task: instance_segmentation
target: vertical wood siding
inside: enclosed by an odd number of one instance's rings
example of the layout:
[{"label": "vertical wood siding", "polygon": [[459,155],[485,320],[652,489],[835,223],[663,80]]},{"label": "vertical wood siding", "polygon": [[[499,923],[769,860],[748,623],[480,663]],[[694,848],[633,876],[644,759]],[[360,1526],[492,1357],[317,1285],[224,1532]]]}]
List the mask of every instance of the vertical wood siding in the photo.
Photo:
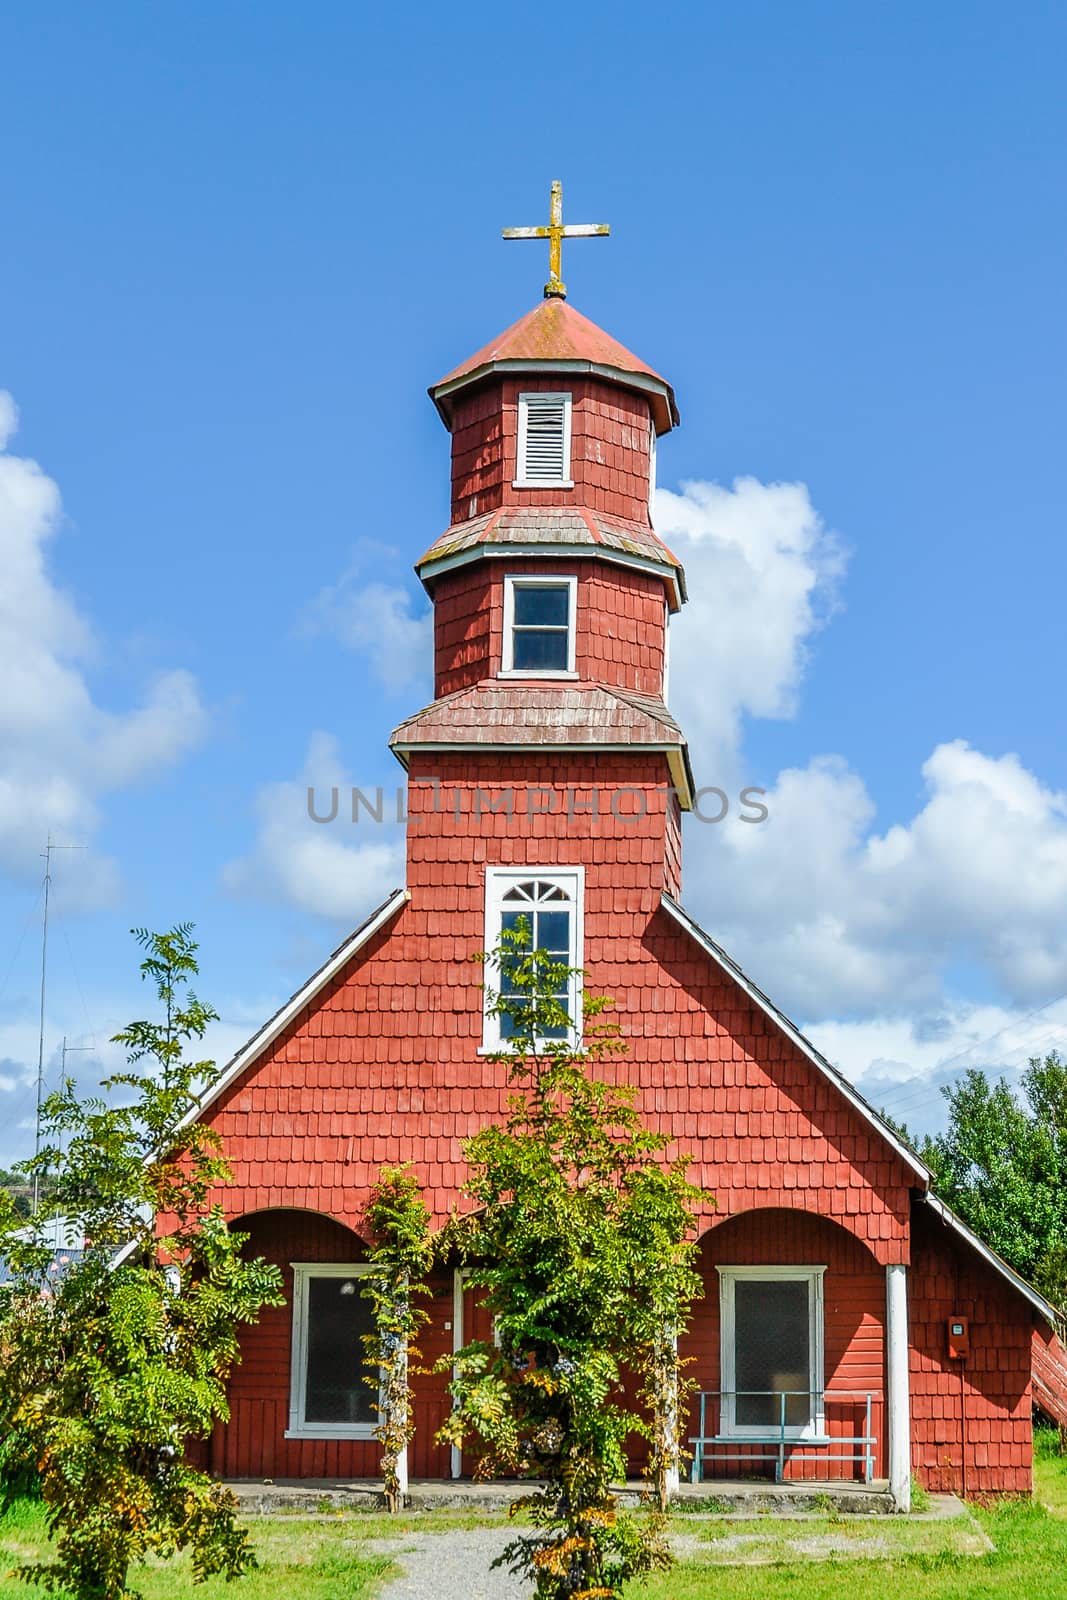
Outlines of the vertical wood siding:
[{"label": "vertical wood siding", "polygon": [[[954,1237],[929,1209],[917,1204],[913,1224],[913,1264],[909,1276],[913,1469],[927,1488],[935,1492],[1028,1493],[1032,1490],[1031,1383],[1032,1316],[1029,1307],[976,1253]],[[947,1322],[954,1315],[969,1319],[970,1351],[966,1364],[948,1359]]]}]

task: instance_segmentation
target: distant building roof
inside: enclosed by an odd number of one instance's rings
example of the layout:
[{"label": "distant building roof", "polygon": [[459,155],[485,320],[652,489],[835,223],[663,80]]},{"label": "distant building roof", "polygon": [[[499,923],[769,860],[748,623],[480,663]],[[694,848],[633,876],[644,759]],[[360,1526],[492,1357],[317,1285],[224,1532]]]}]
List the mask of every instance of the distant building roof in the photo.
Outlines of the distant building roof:
[{"label": "distant building roof", "polygon": [[[81,1224],[65,1217],[52,1217],[40,1225],[40,1231],[43,1243],[52,1250],[53,1256],[46,1275],[57,1278],[67,1267],[81,1260],[84,1254],[85,1239]],[[0,1288],[11,1281],[11,1273],[6,1259],[0,1256]],[[18,1231],[18,1237],[27,1240],[33,1240],[35,1228],[32,1222]]]}]

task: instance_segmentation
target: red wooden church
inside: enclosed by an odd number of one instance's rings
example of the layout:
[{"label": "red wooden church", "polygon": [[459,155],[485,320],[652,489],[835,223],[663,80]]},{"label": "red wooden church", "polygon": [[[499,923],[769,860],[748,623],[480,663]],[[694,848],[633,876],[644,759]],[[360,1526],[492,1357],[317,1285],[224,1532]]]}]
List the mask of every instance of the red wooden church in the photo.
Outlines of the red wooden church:
[{"label": "red wooden church", "polygon": [[[925,1166],[681,906],[681,821],[696,793],[684,736],[665,704],[670,619],[687,600],[684,571],[654,531],[650,508],[657,444],[680,420],[670,383],[565,302],[555,232],[553,275],[540,304],[429,391],[452,440],[451,524],[416,564],[434,608],[435,700],[395,729],[391,747],[409,775],[408,877],[231,1061],[201,1112],[223,1137],[236,1180],[220,1197],[255,1249],[283,1268],[287,1302],[247,1332],[231,1390],[232,1418],[211,1442],[211,1469],[228,1477],[374,1477],[379,1453],[359,1340],[370,1315],[357,1283],[364,1266],[361,1213],[381,1165],[412,1161],[439,1223],[463,1200],[462,1140],[503,1111],[506,1087],[472,952],[495,945],[507,920],[526,913],[538,943],[585,969],[592,992],[613,995],[630,1053],[618,1069],[639,1086],[643,1114],[695,1155],[694,1178],[717,1198],[700,1223],[704,1293],[685,1347],[702,1394],[691,1415],[695,1476],[883,1480],[906,1509],[911,1473],[932,1490],[1029,1491],[1031,1484],[1031,1343],[1051,1344],[1053,1310],[931,1195]],[[420,1378],[409,1472],[423,1478],[462,1476],[465,1461],[434,1440],[449,1403],[441,1377]],[[440,1275],[421,1348],[431,1359],[456,1347],[485,1321],[458,1272]]]}]

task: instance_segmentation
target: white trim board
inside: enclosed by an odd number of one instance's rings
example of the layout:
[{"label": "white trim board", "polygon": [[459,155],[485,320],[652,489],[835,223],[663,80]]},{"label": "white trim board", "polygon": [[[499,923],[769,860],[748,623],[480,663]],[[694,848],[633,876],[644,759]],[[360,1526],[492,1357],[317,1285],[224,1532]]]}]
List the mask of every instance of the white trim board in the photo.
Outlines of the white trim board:
[{"label": "white trim board", "polygon": [[[574,487],[571,471],[571,445],[573,397],[570,391],[539,391],[521,392],[518,397],[518,422],[515,470],[512,487],[521,489],[550,487],[570,489]],[[535,411],[542,406],[546,408],[554,402],[559,408],[559,435],[561,470],[560,476],[539,476],[530,472],[529,451],[531,410]]]},{"label": "white trim board", "polygon": [[431,581],[438,576],[482,559],[513,559],[517,556],[526,556],[544,560],[596,560],[654,575],[666,583],[673,598],[672,611],[677,611],[688,598],[683,568],[666,560],[661,562],[648,557],[629,554],[605,543],[597,542],[580,543],[527,540],[489,541],[466,546],[462,549],[425,560],[416,565],[415,571],[432,599]]},{"label": "white trim board", "polygon": [[413,753],[446,753],[459,751],[486,754],[518,754],[588,753],[664,754],[682,811],[692,811],[693,789],[688,764],[687,748],[684,744],[636,741],[627,743],[616,742],[578,743],[479,741],[457,739],[433,741],[391,741],[390,747],[395,757],[406,770],[409,765],[408,757]]},{"label": "white trim board", "polygon": [[[575,574],[540,574],[506,573],[503,580],[503,620],[501,658],[498,676],[512,680],[577,680],[576,655],[578,582]],[[566,666],[562,668],[515,668],[514,662],[515,628],[536,626],[515,624],[515,591],[530,589],[565,589],[567,596],[567,621],[561,630],[557,625],[552,631],[564,631],[566,636]]]},{"label": "white trim board", "polygon": [[825,1435],[823,1395],[825,1380],[824,1334],[825,1321],[824,1298],[825,1265],[739,1265],[717,1264],[720,1292],[720,1433],[740,1440],[767,1434],[769,1425],[737,1423],[736,1418],[736,1312],[735,1287],[738,1280],[762,1282],[780,1280],[806,1283],[808,1290],[808,1334],[809,1420],[802,1424],[787,1424],[784,1435],[788,1439],[822,1439]]},{"label": "white trim board", "polygon": [[[583,865],[487,865],[485,873],[484,928],[485,950],[495,949],[500,940],[499,925],[507,890],[527,881],[540,881],[564,888],[569,896],[567,908],[571,915],[569,964],[574,970],[568,984],[568,1000],[573,1026],[573,1045],[580,1048],[582,1033],[582,1017],[584,929],[585,870]],[[483,1008],[483,1035],[479,1055],[507,1051],[510,1045],[500,1035],[500,1018],[489,1013],[487,995]],[[520,902],[510,909],[525,910]],[[501,980],[497,971],[496,982]]]},{"label": "white trim board", "polygon": [[659,435],[679,424],[679,414],[673,391],[667,381],[649,374],[577,357],[543,358],[497,358],[490,356],[477,367],[435,384],[428,391],[446,427],[451,433],[451,408],[446,403],[452,395],[496,373],[564,374],[589,375],[606,379],[621,386],[641,391],[653,397],[652,409]]}]

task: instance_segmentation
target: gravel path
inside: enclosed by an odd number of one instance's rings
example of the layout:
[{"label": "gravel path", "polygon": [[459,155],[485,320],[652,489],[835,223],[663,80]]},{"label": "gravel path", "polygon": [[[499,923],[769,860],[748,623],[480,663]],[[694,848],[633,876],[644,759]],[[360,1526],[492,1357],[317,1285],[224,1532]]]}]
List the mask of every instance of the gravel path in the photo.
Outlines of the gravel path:
[{"label": "gravel path", "polygon": [[385,1587],[380,1600],[527,1600],[531,1590],[503,1567],[491,1571],[491,1563],[515,1535],[514,1528],[500,1527],[431,1534],[416,1532],[398,1538],[369,1541],[367,1546],[376,1552],[392,1556],[403,1574]]}]

